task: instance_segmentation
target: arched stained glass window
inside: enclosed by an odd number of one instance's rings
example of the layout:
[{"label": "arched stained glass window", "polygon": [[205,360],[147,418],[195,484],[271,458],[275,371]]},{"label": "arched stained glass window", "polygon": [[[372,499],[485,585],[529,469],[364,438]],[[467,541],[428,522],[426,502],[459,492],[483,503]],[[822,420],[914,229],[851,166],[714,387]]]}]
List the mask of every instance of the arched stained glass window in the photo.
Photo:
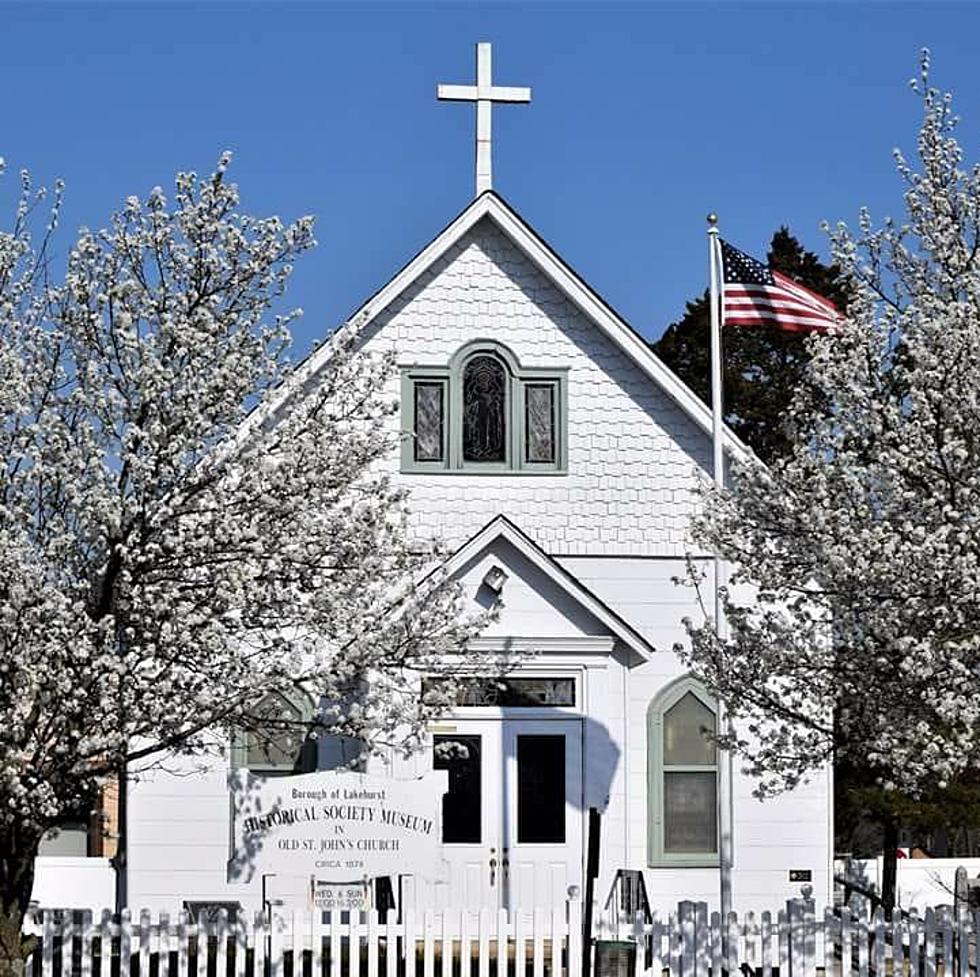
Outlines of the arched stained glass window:
[{"label": "arched stained glass window", "polygon": [[484,462],[505,462],[507,439],[507,370],[497,357],[484,354],[475,356],[466,363],[463,378],[463,461]]},{"label": "arched stained glass window", "polygon": [[568,384],[567,367],[523,366],[513,351],[500,342],[484,338],[464,344],[444,363],[401,367],[403,428],[407,436],[401,441],[402,471],[414,473],[464,471],[560,474],[567,472]]}]

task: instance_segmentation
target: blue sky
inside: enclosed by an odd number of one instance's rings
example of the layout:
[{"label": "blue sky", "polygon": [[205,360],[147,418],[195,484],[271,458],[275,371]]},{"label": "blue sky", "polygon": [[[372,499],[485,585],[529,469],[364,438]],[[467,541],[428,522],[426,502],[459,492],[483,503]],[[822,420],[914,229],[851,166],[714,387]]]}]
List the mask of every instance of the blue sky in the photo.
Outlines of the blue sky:
[{"label": "blue sky", "polygon": [[[901,211],[901,191],[890,156],[893,146],[913,147],[920,108],[906,86],[923,45],[932,48],[934,82],[955,92],[966,146],[974,148],[980,128],[980,78],[974,52],[980,25],[980,6],[969,3],[413,3],[228,3],[0,3],[0,88],[6,95],[0,122],[0,151],[13,171],[26,165],[42,183],[60,176],[68,183],[62,246],[78,225],[100,226],[127,195],[170,184],[176,169],[209,170],[224,147],[236,153],[231,175],[241,186],[245,208],[256,214],[317,214],[319,248],[299,263],[289,298],[307,312],[296,333],[299,353],[342,320],[473,198],[473,108],[435,101],[436,83],[473,81],[475,41],[493,41],[495,83],[532,86],[533,103],[494,109],[494,186],[639,331],[654,338],[706,284],[704,214],[718,211],[723,235],[745,250],[762,254],[773,231],[784,222],[812,249],[824,251],[821,219],[853,221],[862,202],[879,215]],[[1,196],[7,202],[15,182],[8,173]]]}]

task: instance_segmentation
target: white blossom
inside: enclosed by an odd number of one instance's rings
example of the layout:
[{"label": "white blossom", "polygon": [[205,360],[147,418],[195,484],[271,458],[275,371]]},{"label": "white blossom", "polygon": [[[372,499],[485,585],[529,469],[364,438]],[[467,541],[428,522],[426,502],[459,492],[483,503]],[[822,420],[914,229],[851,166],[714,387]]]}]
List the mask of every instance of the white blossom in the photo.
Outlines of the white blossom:
[{"label": "white blossom", "polygon": [[[356,353],[357,327],[342,328],[331,340],[331,357],[313,379],[287,366],[291,315],[272,315],[297,258],[314,245],[313,220],[258,219],[240,211],[238,189],[226,180],[227,154],[211,178],[179,173],[171,201],[157,187],[143,200],[131,195],[104,231],[81,231],[58,286],[45,282],[47,237],[32,245],[28,224],[38,194],[25,175],[14,230],[0,236],[0,651],[0,890],[6,914],[25,904],[37,841],[61,819],[90,809],[97,786],[128,763],[164,752],[205,749],[217,730],[250,724],[258,698],[271,690],[303,689],[322,704],[321,731],[411,748],[430,716],[454,694],[450,680],[424,699],[417,694],[421,675],[448,674],[447,656],[460,650],[485,619],[461,620],[458,591],[435,570],[439,551],[406,535],[406,499],[379,462],[398,447],[389,419],[398,408],[382,390],[394,361]],[[46,233],[54,229],[60,203],[59,183]]]},{"label": "white blossom", "polygon": [[793,454],[767,468],[755,462],[736,464],[726,493],[701,487],[708,509],[695,528],[699,541],[732,562],[736,570],[724,603],[730,636],[718,644],[711,621],[689,626],[689,660],[736,716],[737,744],[766,792],[791,786],[834,755],[877,772],[881,783],[914,793],[951,779],[980,757],[980,166],[964,162],[949,98],[929,85],[926,58],[915,88],[924,110],[914,164],[897,151],[897,170],[904,184],[905,220],[875,222],[862,211],[857,235],[841,224],[831,234],[832,252],[854,285],[846,322],[837,333],[811,338],[812,365],[787,420],[796,438]]}]

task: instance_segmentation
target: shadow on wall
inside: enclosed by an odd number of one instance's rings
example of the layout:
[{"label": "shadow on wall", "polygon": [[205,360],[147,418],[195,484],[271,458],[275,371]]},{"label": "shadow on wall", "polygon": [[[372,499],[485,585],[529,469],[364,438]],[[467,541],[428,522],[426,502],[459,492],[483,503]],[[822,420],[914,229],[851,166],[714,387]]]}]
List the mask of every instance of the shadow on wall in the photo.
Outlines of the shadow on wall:
[{"label": "shadow on wall", "polygon": [[587,716],[584,720],[584,739],[585,761],[584,765],[585,781],[583,788],[583,809],[596,808],[603,813],[608,805],[613,781],[619,766],[621,751],[619,746],[612,738],[606,726]]},{"label": "shadow on wall", "polygon": [[[604,725],[590,718],[556,713],[555,718],[565,722],[542,721],[538,712],[534,726],[516,735],[504,735],[506,720],[500,723],[500,771],[486,770],[489,783],[499,778],[499,801],[504,844],[508,844],[508,832],[517,828],[510,825],[505,811],[517,809],[514,800],[539,821],[554,820],[564,825],[564,812],[569,806],[582,812],[592,807],[605,811],[622,753]],[[244,769],[228,773],[233,810],[232,843],[226,874],[229,882],[247,883],[256,879],[256,864],[261,851],[259,824],[276,823],[288,814],[278,802],[269,803],[268,778],[256,776]],[[349,762],[352,745],[339,740],[321,744],[320,757],[335,768]],[[461,734],[459,748],[451,753],[466,763],[469,737]],[[290,777],[276,777],[275,781],[280,790],[271,793],[287,796]],[[581,742],[566,743],[565,737],[571,734],[574,738],[581,727]],[[448,798],[454,794],[454,776],[450,773]],[[486,755],[481,748],[476,763],[484,764]],[[344,776],[328,768],[316,772]],[[509,782],[515,771],[518,782]],[[476,783],[483,783],[483,776],[477,776]],[[392,874],[397,874],[397,867],[392,864]],[[251,824],[254,830],[241,830]]]}]

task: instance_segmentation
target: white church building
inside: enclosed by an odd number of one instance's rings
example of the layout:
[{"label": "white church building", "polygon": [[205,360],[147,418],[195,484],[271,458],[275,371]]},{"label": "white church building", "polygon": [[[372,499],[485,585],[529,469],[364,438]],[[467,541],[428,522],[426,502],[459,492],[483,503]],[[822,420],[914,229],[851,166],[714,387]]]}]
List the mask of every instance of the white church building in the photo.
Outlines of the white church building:
[{"label": "white church building", "polygon": [[[711,411],[654,355],[649,346],[491,186],[489,128],[491,100],[522,101],[527,89],[493,89],[489,79],[489,46],[481,46],[479,85],[442,87],[440,95],[478,103],[477,196],[356,312],[366,349],[395,349],[399,368],[390,392],[401,401],[402,451],[389,459],[392,473],[409,489],[415,530],[423,537],[439,536],[453,552],[449,566],[475,611],[499,592],[503,611],[477,641],[482,648],[526,651],[507,681],[479,691],[431,726],[428,750],[377,768],[379,775],[408,780],[436,767],[450,771],[438,829],[442,872],[423,879],[389,865],[396,900],[421,906],[524,909],[557,905],[585,887],[589,810],[601,812],[600,872],[595,892],[604,901],[621,870],[642,881],[652,910],[668,911],[681,899],[703,900],[717,908],[725,874],[734,910],[771,908],[810,885],[818,904],[830,899],[832,848],[831,771],[794,791],[763,802],[753,797],[754,783],[702,733],[717,723],[718,709],[671,649],[684,638],[682,618],[699,614],[692,591],[673,584],[693,546],[689,536],[697,472],[711,472]],[[198,772],[158,771],[130,786],[126,808],[125,898],[132,908],[174,912],[191,903],[227,903],[258,909],[271,881],[227,882],[234,829],[228,777],[231,764],[251,759],[238,751]],[[69,857],[39,859],[38,898],[48,904],[71,883]],[[332,744],[323,743],[305,758],[306,770],[330,767]],[[439,746],[459,742],[465,755],[446,758]],[[728,452],[745,450],[729,436]]]}]

